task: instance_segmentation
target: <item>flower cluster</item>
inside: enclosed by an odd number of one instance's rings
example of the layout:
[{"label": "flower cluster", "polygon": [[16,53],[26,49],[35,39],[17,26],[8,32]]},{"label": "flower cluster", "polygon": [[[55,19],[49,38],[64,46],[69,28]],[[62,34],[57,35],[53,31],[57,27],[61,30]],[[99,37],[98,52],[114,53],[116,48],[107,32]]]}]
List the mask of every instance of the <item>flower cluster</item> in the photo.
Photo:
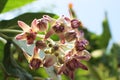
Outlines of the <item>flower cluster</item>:
[{"label": "flower cluster", "polygon": [[[55,69],[57,74],[64,74],[68,76],[72,79],[74,79],[74,72],[77,68],[81,68],[85,70],[89,69],[79,61],[84,60],[88,61],[91,57],[91,56],[87,50],[86,49],[87,44],[88,46],[88,42],[84,37],[84,33],[82,30],[78,30],[79,27],[83,25],[82,24],[78,19],[71,19],[67,17],[63,16],[57,19],[55,19],[47,15],[45,15],[40,19],[34,19],[31,24],[31,27],[26,24],[22,21],[18,21],[18,25],[23,29],[23,33],[17,35],[16,38],[18,40],[26,40],[26,41],[28,45],[35,44],[33,54],[32,56],[28,55],[24,50],[24,54],[29,63],[30,68],[33,69],[37,69],[40,67],[44,67],[49,68],[50,66],[54,66]],[[59,39],[58,41],[53,41],[55,40],[51,38],[52,35],[56,35],[60,38]],[[39,52],[41,49],[44,53],[45,56],[42,58],[38,55],[40,54],[44,54]]]}]

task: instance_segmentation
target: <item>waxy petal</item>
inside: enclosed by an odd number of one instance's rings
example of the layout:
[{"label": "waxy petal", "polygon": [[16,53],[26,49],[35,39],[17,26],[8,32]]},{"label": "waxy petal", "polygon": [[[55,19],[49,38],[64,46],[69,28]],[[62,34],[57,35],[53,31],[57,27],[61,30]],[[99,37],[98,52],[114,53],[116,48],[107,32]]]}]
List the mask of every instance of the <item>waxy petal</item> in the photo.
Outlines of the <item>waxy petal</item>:
[{"label": "waxy petal", "polygon": [[62,44],[66,43],[65,42],[65,35],[62,33],[57,35],[59,36],[59,37]]},{"label": "waxy petal", "polygon": [[23,49],[23,53],[28,62],[30,62],[30,61],[32,58],[33,57],[28,54],[29,53],[24,52],[24,51]]},{"label": "waxy petal", "polygon": [[83,50],[82,52],[83,56],[87,57],[83,60],[89,61],[88,60],[91,58],[91,54],[86,50]]},{"label": "waxy petal", "polygon": [[49,25],[53,25],[56,21],[56,19],[49,17],[51,16],[45,15],[42,17],[51,24]]},{"label": "waxy petal", "polygon": [[51,29],[46,33],[45,38],[45,39],[49,38],[53,33],[54,35],[54,33],[53,29]]},{"label": "waxy petal", "polygon": [[14,38],[17,40],[25,40],[27,38],[27,34],[25,33],[21,33],[23,34],[19,34]]},{"label": "waxy petal", "polygon": [[74,66],[77,68],[81,68],[85,70],[89,70],[88,69],[85,65],[80,62],[76,65]]},{"label": "waxy petal", "polygon": [[18,21],[19,28],[20,26],[22,28],[24,32],[29,32],[30,28],[27,24],[22,21]]},{"label": "waxy petal", "polygon": [[35,45],[34,49],[33,58],[40,58],[39,55],[40,49],[38,49]]},{"label": "waxy petal", "polygon": [[67,66],[63,64],[63,65],[59,67],[57,71],[59,71],[56,73],[60,74],[64,73],[62,72],[65,71],[66,67]]}]

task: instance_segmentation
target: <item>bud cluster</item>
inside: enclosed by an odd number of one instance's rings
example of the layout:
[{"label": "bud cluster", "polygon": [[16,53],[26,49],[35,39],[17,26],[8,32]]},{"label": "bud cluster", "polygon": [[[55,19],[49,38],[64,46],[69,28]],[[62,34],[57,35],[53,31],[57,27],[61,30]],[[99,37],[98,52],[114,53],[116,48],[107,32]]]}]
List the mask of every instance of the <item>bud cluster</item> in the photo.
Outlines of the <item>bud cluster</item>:
[{"label": "bud cluster", "polygon": [[[16,38],[18,40],[26,40],[26,41],[28,45],[35,44],[34,49],[32,56],[28,55],[24,50],[24,54],[29,63],[30,68],[33,69],[37,69],[40,67],[44,67],[49,68],[50,66],[54,66],[55,69],[57,74],[63,74],[68,75],[72,80],[74,77],[74,72],[77,68],[81,68],[85,70],[89,69],[79,61],[84,60],[89,60],[91,56],[90,55],[88,51],[86,49],[87,44],[88,46],[88,41],[84,38],[84,34],[83,31],[78,30],[79,27],[82,26],[81,22],[77,19],[71,19],[67,17],[63,16],[57,19],[55,19],[47,15],[45,15],[40,19],[34,19],[31,24],[31,27],[22,21],[18,21],[18,25],[23,29],[23,33],[17,35]],[[50,37],[55,34],[59,37],[59,40],[57,41],[53,41],[55,40]],[[40,52],[41,49],[43,51],[45,56],[42,58],[39,56]]]}]

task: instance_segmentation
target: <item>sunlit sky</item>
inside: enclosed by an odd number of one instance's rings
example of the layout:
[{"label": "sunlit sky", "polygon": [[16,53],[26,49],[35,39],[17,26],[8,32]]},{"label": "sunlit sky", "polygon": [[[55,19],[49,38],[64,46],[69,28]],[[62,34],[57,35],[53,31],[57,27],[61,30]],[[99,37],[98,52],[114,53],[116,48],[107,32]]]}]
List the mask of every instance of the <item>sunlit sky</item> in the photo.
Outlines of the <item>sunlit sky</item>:
[{"label": "sunlit sky", "polygon": [[77,15],[78,19],[79,19],[83,22],[84,26],[90,30],[91,31],[97,34],[101,34],[102,32],[102,22],[105,16],[105,11],[107,12],[110,26],[110,29],[112,33],[112,39],[114,42],[118,42],[119,41],[120,43],[120,0],[36,0],[36,2],[34,2],[31,4],[25,6],[19,9],[20,10],[16,9],[9,12],[10,13],[2,14],[0,16],[0,20],[5,19],[10,19],[18,15],[29,11],[29,12],[33,12],[42,11],[50,12],[60,15],[64,15],[69,17],[68,9],[68,5],[69,3],[73,3],[73,7]]}]

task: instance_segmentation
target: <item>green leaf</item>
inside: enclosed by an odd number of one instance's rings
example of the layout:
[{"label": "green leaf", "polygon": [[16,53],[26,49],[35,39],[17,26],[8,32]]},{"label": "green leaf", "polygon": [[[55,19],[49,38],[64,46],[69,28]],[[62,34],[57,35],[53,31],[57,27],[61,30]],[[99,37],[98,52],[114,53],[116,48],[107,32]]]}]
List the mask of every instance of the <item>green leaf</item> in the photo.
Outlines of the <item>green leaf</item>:
[{"label": "green leaf", "polygon": [[103,22],[103,31],[99,41],[101,43],[99,43],[102,49],[103,48],[107,48],[107,47],[109,43],[110,37],[111,39],[111,34],[109,24],[107,17],[108,16],[106,16]]},{"label": "green leaf", "polygon": [[120,53],[120,45],[119,45],[115,43],[114,43],[111,49],[111,56],[110,57],[111,63],[110,63],[112,68],[114,69],[112,70],[111,70],[113,75],[117,76],[116,77],[116,80],[119,80],[120,79],[119,74],[120,74],[118,68],[118,67],[120,63],[120,55],[119,57]]},{"label": "green leaf", "polygon": [[14,77],[12,76],[19,78],[21,79],[19,80],[33,80],[32,76],[19,66],[16,62],[13,57],[13,53],[11,53],[11,42],[9,41],[8,40],[4,47],[4,52],[3,63],[5,70],[7,74],[8,75]]},{"label": "green leaf", "polygon": [[[4,44],[2,40],[0,38],[0,75],[3,76],[4,76],[2,66],[2,62],[3,56]],[[0,80],[4,80],[4,78],[2,77],[0,77]]]},{"label": "green leaf", "polygon": [[2,12],[8,0],[0,0],[0,14]]},{"label": "green leaf", "polygon": [[24,6],[24,5],[34,1],[35,0],[0,0],[3,2],[7,1],[7,2],[2,12],[6,12],[19,7]]},{"label": "green leaf", "polygon": [[[46,13],[42,12],[44,13],[26,13],[19,16],[15,18],[10,20],[6,20],[0,21],[0,32],[1,32],[6,35],[10,37],[13,37],[19,33],[20,33],[20,32],[22,29],[18,26],[17,21],[19,20],[23,21],[29,25],[31,25],[32,20],[36,18],[38,19],[42,17],[44,15],[48,15],[54,18],[55,17],[56,19],[57,15],[50,13]],[[21,30],[19,31],[18,31],[16,30]]]},{"label": "green leaf", "polygon": [[48,78],[49,77],[45,69],[45,68],[42,67],[40,68],[37,70],[36,69],[34,73],[37,73],[40,77],[44,78]]},{"label": "green leaf", "polygon": [[107,48],[108,45],[111,37],[111,34],[109,24],[107,17],[108,16],[106,16],[102,24],[103,24],[103,31],[101,35],[96,35],[96,34],[91,32],[85,28],[79,29],[82,30],[83,30],[85,34],[85,38],[90,42],[88,49],[90,52],[97,49],[102,49]]},{"label": "green leaf", "polygon": [[2,76],[4,76],[1,65],[0,66],[0,75],[3,77],[0,77],[0,80],[4,80],[4,77]]}]

